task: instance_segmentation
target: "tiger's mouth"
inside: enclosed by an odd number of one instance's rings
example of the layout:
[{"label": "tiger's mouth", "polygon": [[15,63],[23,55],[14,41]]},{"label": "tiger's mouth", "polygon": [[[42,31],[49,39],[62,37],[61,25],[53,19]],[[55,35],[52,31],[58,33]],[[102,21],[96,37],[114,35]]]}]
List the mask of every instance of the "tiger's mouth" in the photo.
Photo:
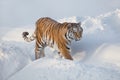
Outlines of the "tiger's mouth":
[{"label": "tiger's mouth", "polygon": [[80,41],[82,39],[80,38],[76,38],[75,41]]}]

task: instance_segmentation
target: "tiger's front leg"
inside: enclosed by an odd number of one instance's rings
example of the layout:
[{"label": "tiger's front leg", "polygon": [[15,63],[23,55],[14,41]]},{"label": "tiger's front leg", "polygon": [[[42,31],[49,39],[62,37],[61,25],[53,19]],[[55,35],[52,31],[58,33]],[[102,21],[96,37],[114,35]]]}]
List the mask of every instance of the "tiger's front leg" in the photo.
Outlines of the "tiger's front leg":
[{"label": "tiger's front leg", "polygon": [[35,53],[35,59],[38,59],[45,56],[44,51],[44,47],[40,46],[41,45],[36,42]]},{"label": "tiger's front leg", "polygon": [[70,51],[66,49],[62,49],[61,48],[60,53],[65,59],[73,60],[72,56],[70,55]]}]

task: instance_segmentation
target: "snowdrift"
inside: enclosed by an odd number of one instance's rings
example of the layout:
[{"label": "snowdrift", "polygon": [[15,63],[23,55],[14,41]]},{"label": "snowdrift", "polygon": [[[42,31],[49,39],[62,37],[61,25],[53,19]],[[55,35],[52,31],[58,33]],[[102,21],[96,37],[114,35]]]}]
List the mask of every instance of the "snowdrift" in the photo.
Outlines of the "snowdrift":
[{"label": "snowdrift", "polygon": [[9,78],[7,77],[12,75],[21,69],[26,65],[31,62],[32,57],[30,56],[32,55],[28,54],[30,50],[30,49],[28,50],[27,48],[28,46],[21,43],[9,41],[10,42],[6,41],[5,42],[1,42],[0,45],[0,80],[7,80],[5,79]]},{"label": "snowdrift", "polygon": [[[36,61],[34,61],[34,42],[30,43],[26,43],[22,38],[21,33],[24,31],[28,31],[32,34],[34,30],[34,26],[25,26],[17,28],[1,28],[0,41],[0,80],[22,80],[26,79],[33,80],[62,80],[81,80],[79,79],[86,80],[120,80],[120,21],[120,11],[118,8],[117,10],[95,17],[85,16],[87,17],[76,17],[66,18],[58,20],[60,22],[66,22],[64,21],[71,22],[82,22],[82,26],[84,31],[82,40],[77,42],[73,41],[71,47],[72,45],[72,53],[71,53],[75,61],[71,61],[62,59],[55,59],[57,54],[56,51],[55,51],[48,47],[45,49],[46,57]],[[7,33],[4,32],[6,31]]]},{"label": "snowdrift", "polygon": [[45,59],[41,59],[36,61],[32,63],[27,66],[22,70],[14,76],[7,80],[119,80],[120,78],[120,72],[110,69],[99,67],[97,67],[89,65],[83,63],[77,62],[66,60],[53,59],[43,58]]}]

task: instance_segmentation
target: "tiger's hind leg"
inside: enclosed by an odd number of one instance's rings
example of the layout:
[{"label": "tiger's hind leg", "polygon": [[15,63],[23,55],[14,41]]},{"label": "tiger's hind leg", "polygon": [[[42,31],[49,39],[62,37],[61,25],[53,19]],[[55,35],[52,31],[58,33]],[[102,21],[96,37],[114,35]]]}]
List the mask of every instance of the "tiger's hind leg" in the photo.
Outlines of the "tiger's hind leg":
[{"label": "tiger's hind leg", "polygon": [[44,51],[44,47],[42,46],[36,41],[35,54],[35,59],[38,59],[45,56]]}]

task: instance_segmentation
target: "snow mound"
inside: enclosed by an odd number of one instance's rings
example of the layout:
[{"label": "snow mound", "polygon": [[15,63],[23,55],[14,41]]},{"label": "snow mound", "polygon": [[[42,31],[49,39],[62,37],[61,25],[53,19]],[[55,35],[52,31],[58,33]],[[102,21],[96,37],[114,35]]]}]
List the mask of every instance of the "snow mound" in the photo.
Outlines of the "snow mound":
[{"label": "snow mound", "polygon": [[[28,46],[29,45],[24,45],[24,43],[13,42],[11,41],[12,42],[8,41],[10,42],[5,41],[1,41],[3,42],[0,42],[0,80],[5,80],[10,76],[14,74],[18,71],[20,70],[26,65],[32,61],[31,58],[32,60],[31,54],[28,54],[30,50]],[[26,46],[26,50],[25,48]]]},{"label": "snow mound", "polygon": [[7,80],[120,80],[120,72],[116,71],[117,70],[108,69],[100,67],[96,67],[91,65],[84,64],[79,62],[75,62],[67,60],[62,60],[52,59],[44,58],[39,60],[38,60],[32,63],[27,66],[22,70],[9,79]]}]

